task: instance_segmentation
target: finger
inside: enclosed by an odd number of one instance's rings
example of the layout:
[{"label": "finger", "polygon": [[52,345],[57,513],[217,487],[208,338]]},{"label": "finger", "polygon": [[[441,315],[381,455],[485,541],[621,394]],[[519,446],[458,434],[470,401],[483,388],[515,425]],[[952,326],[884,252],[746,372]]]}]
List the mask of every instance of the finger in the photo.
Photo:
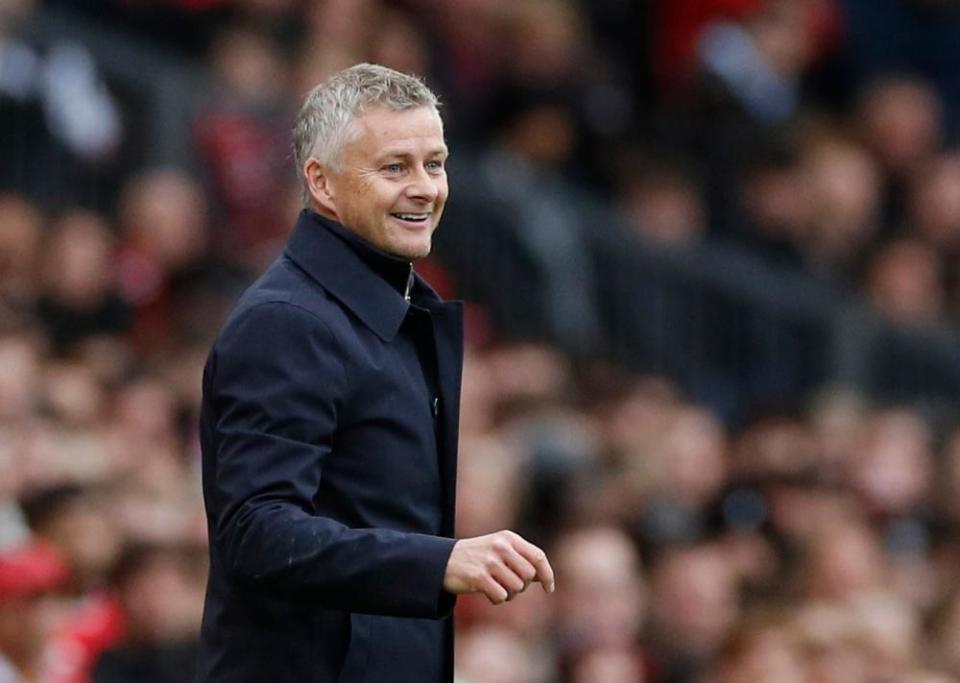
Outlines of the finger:
[{"label": "finger", "polygon": [[508,599],[524,590],[526,586],[524,580],[510,569],[506,564],[496,564],[490,568],[490,574],[496,582],[508,592]]},{"label": "finger", "polygon": [[524,591],[537,576],[537,568],[512,547],[503,557],[504,563],[518,576],[524,581]]},{"label": "finger", "polygon": [[493,605],[497,605],[501,604],[507,600],[509,596],[508,591],[495,580],[492,576],[488,575],[484,580],[480,587],[481,591]]},{"label": "finger", "polygon": [[536,569],[536,573],[535,580],[539,581],[546,591],[552,593],[555,589],[555,578],[554,573],[545,553],[538,547],[522,539],[513,545],[518,553],[533,565]]}]

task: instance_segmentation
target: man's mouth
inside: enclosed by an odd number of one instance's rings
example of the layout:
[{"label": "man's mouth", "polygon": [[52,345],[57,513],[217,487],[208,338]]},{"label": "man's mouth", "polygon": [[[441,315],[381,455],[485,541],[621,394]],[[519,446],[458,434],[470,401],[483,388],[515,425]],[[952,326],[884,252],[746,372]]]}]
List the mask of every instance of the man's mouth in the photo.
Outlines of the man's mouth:
[{"label": "man's mouth", "polygon": [[430,217],[430,213],[391,213],[392,216],[402,221],[412,223],[423,223]]}]

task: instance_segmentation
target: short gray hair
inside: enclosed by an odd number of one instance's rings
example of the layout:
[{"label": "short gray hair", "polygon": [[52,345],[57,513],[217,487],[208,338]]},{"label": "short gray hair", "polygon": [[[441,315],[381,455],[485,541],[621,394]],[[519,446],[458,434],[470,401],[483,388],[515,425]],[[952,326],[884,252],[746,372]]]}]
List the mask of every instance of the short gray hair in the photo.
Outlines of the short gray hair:
[{"label": "short gray hair", "polygon": [[439,99],[419,78],[379,65],[362,63],[338,72],[317,86],[307,95],[298,114],[293,134],[294,152],[298,175],[303,185],[305,202],[310,196],[303,172],[304,165],[311,156],[329,168],[339,169],[341,151],[351,138],[354,120],[370,108],[379,107],[397,111],[426,106],[438,111]]}]

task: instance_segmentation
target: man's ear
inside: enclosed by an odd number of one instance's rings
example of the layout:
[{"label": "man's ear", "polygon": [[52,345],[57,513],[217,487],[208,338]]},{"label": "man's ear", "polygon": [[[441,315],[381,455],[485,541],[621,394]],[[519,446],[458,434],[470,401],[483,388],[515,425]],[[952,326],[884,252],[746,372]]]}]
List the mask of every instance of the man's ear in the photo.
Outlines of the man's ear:
[{"label": "man's ear", "polygon": [[304,176],[310,196],[319,213],[334,218],[338,217],[328,169],[316,159],[312,157],[305,162],[303,169]]}]

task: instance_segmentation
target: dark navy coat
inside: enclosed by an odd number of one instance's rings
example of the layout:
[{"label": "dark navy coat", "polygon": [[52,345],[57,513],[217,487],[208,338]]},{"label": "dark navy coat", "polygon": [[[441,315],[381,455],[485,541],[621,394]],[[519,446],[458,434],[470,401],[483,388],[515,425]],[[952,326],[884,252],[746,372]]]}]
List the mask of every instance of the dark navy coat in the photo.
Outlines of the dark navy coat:
[{"label": "dark navy coat", "polygon": [[453,545],[456,450],[462,353],[462,312],[460,304],[443,302],[404,262],[379,251],[333,222],[304,210],[282,255],[243,296],[213,346],[204,374],[201,427],[204,495],[209,524],[211,565],[202,626],[199,679],[205,683],[333,683],[429,683],[452,680],[452,596],[442,589],[443,574]]}]

